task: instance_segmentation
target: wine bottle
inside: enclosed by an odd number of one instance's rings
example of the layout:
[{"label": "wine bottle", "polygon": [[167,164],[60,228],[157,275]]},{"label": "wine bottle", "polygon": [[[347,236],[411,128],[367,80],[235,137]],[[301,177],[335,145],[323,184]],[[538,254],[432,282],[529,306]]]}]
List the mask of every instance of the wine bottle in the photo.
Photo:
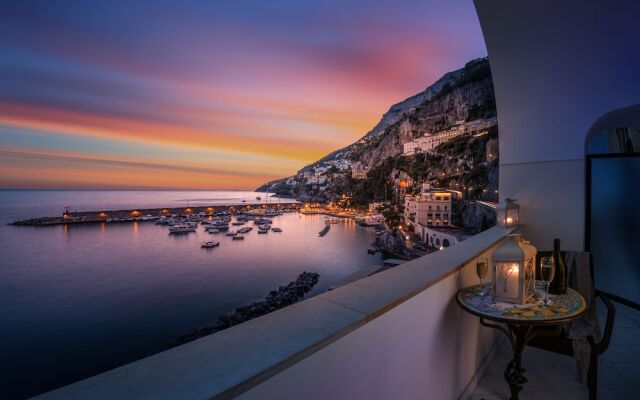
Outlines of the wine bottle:
[{"label": "wine bottle", "polygon": [[554,239],[554,245],[553,252],[552,256],[554,260],[555,270],[555,275],[549,286],[549,294],[560,295],[567,293],[568,279],[568,270],[561,254],[560,247],[560,239]]}]

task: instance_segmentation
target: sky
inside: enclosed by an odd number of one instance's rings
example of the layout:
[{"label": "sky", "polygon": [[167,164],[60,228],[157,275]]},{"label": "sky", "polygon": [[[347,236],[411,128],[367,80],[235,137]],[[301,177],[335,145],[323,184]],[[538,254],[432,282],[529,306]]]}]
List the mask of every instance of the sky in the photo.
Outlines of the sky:
[{"label": "sky", "polygon": [[372,128],[391,105],[425,89],[446,72],[460,68],[471,59],[486,56],[486,50],[472,1],[425,0],[367,1],[346,0],[124,1],[20,1],[3,3],[0,20],[0,188],[103,189],[253,189],[270,180],[287,176],[330,152],[354,142]]}]

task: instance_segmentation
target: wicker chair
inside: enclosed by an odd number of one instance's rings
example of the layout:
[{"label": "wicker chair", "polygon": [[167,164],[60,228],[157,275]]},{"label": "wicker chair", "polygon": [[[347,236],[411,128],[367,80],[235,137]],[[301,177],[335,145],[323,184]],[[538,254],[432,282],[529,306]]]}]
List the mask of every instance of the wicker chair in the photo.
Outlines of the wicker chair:
[{"label": "wicker chair", "polygon": [[[612,303],[605,294],[594,288],[594,301],[591,307],[593,307],[599,297],[602,301],[607,309],[607,313],[605,325],[601,340],[596,343],[595,339],[591,336],[586,337],[591,350],[587,378],[587,383],[589,390],[589,400],[597,400],[597,394],[598,357],[605,352],[609,345],[611,340],[615,316],[615,309]],[[572,341],[565,332],[554,335],[537,336],[530,341],[526,345],[573,357],[574,355]],[[537,253],[536,268],[536,272],[539,277],[540,261],[541,257],[553,255],[551,251],[542,251]],[[593,260],[591,254],[589,260],[589,265],[591,278],[593,281]],[[561,256],[565,258],[564,251]]]}]

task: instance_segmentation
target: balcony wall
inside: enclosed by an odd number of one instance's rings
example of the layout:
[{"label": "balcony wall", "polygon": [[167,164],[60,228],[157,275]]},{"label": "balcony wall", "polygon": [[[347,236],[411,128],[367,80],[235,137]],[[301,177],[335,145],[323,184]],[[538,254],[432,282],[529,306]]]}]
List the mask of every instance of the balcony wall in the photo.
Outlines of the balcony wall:
[{"label": "balcony wall", "polygon": [[474,0],[486,43],[492,71],[500,132],[500,198],[515,197],[522,206],[521,219],[524,225],[523,233],[539,248],[550,248],[554,237],[561,238],[566,249],[582,249],[584,241],[585,213],[585,139],[592,125],[602,116],[614,110],[640,103],[640,58],[636,29],[640,6],[636,0],[548,0],[526,1],[496,0]]},{"label": "balcony wall", "polygon": [[237,397],[243,399],[293,398],[318,399],[390,399],[457,399],[473,390],[475,377],[482,366],[490,361],[497,334],[491,330],[480,327],[478,319],[463,312],[454,302],[454,294],[462,287],[477,283],[474,260],[481,255],[489,255],[510,229],[492,228],[455,246],[404,264],[229,329],[45,394],[42,399],[92,398],[97,399],[132,398],[173,399],[181,398],[200,399]]}]

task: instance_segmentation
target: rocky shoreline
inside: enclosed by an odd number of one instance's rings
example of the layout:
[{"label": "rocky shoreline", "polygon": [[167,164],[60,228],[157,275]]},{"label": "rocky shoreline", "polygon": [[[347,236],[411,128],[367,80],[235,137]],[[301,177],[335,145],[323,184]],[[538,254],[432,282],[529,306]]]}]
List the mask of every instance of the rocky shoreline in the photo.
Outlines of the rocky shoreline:
[{"label": "rocky shoreline", "polygon": [[197,329],[176,339],[171,345],[171,347],[183,344],[247,321],[269,313],[292,304],[298,301],[316,285],[319,280],[319,274],[305,271],[298,276],[296,280],[288,284],[270,292],[263,301],[255,302],[248,305],[236,308],[233,314],[220,316],[215,324]]}]

